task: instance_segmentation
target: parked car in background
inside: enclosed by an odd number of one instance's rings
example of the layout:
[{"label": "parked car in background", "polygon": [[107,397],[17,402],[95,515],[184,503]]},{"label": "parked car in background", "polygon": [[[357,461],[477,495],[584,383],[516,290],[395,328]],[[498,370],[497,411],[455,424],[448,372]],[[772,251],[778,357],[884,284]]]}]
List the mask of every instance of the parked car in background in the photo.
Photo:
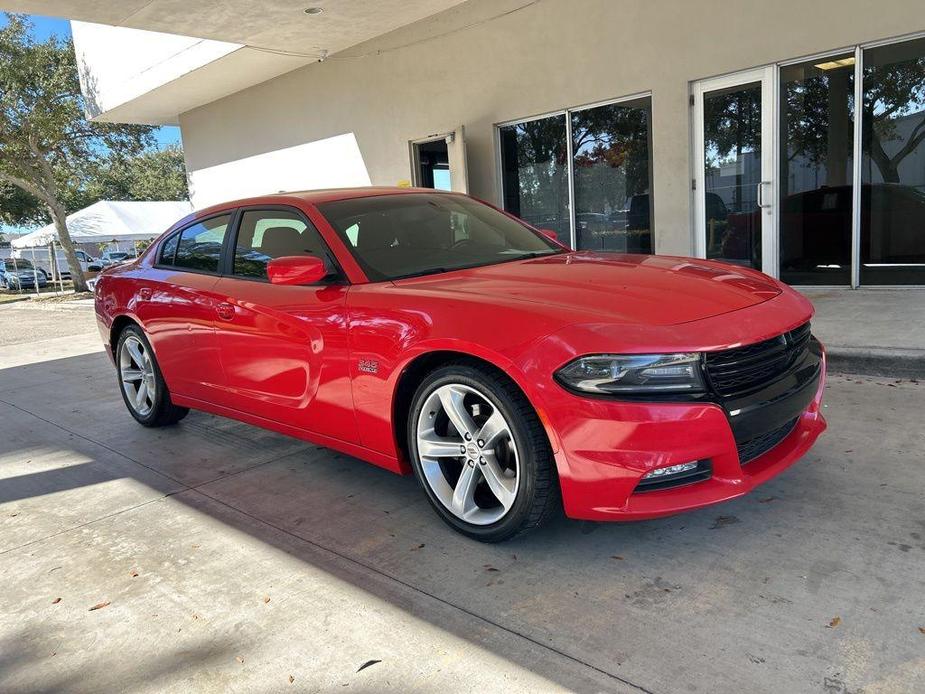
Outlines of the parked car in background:
[{"label": "parked car in background", "polygon": [[103,268],[127,262],[129,262],[137,257],[134,252],[116,251],[110,252],[108,251],[103,253],[102,257],[100,259],[100,263]]},{"label": "parked car in background", "polygon": [[48,275],[42,268],[34,266],[29,260],[13,257],[0,260],[0,289],[9,289],[13,290],[35,288],[37,282],[39,288],[47,286],[48,281]]},{"label": "parked car in background", "polygon": [[[18,259],[26,260],[43,270],[49,279],[57,279],[48,247],[30,249],[17,249],[11,254]],[[71,280],[71,273],[68,258],[64,250],[59,247],[55,251],[54,263],[63,280]],[[74,250],[83,272],[98,270],[102,267],[96,259],[82,249],[78,248]]]},{"label": "parked car in background", "polygon": [[549,234],[465,195],[412,189],[372,188],[269,196],[216,205],[179,221],[135,262],[102,272],[94,299],[100,332],[117,369],[117,386],[131,415],[145,427],[176,424],[193,408],[230,417],[330,447],[399,473],[416,475],[437,515],[454,529],[480,541],[502,541],[536,526],[562,506],[569,517],[593,520],[634,520],[660,517],[739,497],[779,474],[803,456],[826,427],[821,408],[825,374],[824,348],[811,334],[812,305],[795,290],[754,270],[698,259],[570,251],[549,238]]}]

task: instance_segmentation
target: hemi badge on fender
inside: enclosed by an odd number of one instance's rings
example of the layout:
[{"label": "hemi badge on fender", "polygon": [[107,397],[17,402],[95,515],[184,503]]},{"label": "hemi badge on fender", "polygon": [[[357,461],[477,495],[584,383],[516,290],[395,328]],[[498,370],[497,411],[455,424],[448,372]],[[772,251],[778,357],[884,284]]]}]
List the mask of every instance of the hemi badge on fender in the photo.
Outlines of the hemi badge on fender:
[{"label": "hemi badge on fender", "polygon": [[373,360],[369,359],[360,359],[358,366],[359,370],[366,373],[376,374],[378,371],[379,365],[378,361]]}]

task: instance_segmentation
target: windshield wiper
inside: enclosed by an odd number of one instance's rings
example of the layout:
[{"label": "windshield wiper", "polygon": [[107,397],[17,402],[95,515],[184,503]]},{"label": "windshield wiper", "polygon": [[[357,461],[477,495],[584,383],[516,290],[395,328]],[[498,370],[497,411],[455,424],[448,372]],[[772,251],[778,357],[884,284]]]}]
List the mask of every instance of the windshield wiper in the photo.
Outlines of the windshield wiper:
[{"label": "windshield wiper", "polygon": [[[442,274],[448,272],[450,269],[443,267],[435,267],[407,274],[392,278],[394,280],[398,280],[411,278],[434,274]],[[458,270],[462,268],[454,268]]]}]

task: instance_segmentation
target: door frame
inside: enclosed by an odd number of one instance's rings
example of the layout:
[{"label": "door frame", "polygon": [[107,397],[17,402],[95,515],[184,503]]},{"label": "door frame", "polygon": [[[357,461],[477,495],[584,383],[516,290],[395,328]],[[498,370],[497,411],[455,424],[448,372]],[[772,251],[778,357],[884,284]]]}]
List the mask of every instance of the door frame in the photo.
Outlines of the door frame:
[{"label": "door frame", "polygon": [[759,81],[762,86],[762,131],[761,180],[759,194],[762,209],[761,218],[762,272],[776,278],[779,276],[778,191],[778,175],[777,138],[779,111],[777,100],[777,89],[778,72],[776,65],[769,65],[720,76],[696,81],[691,84],[691,105],[693,109],[693,175],[692,180],[694,203],[693,228],[695,257],[706,258],[705,191],[705,164],[703,120],[703,97],[705,93]]},{"label": "door frame", "polygon": [[418,145],[426,144],[432,142],[445,141],[448,152],[451,191],[455,192],[468,193],[468,165],[465,146],[465,129],[461,124],[456,130],[440,133],[436,133],[409,141],[409,148],[411,171],[411,182],[413,187],[421,187],[419,150]]}]

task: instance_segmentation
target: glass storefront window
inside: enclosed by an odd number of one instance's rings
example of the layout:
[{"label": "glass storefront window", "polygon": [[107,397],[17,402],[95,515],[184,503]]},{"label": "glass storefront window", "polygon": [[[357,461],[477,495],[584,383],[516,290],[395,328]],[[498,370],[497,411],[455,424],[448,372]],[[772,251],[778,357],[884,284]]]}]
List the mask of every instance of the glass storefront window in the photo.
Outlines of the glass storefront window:
[{"label": "glass storefront window", "polygon": [[650,134],[651,106],[649,97],[571,112],[573,148],[573,170],[577,247],[583,250],[598,250],[648,254],[652,252],[652,197],[650,185]]},{"label": "glass storefront window", "polygon": [[821,284],[850,284],[851,278],[853,187],[854,57],[851,53],[783,67],[780,72],[780,153],[779,184],[780,277],[785,282],[798,285]]},{"label": "glass storefront window", "polygon": [[761,244],[762,220],[757,191],[762,179],[762,86],[759,81],[707,92],[703,96],[704,186],[705,241],[706,257],[760,269],[762,254]]},{"label": "glass storefront window", "polygon": [[500,128],[503,177],[504,209],[536,227],[555,231],[560,242],[570,245],[570,227],[566,115],[562,114],[507,126]]},{"label": "glass storefront window", "polygon": [[860,231],[861,235],[861,257],[860,280],[862,284],[925,284],[925,38],[867,49],[863,53],[863,92]]},{"label": "glass storefront window", "polygon": [[[560,242],[570,246],[574,237],[578,249],[648,254],[653,252],[651,169],[651,98],[646,97],[572,111],[561,114],[500,127],[503,200],[504,209],[539,228],[555,231]],[[570,219],[570,196],[575,201],[575,220]],[[570,163],[568,135],[570,126],[572,135]],[[569,173],[575,186],[570,195]]]}]

